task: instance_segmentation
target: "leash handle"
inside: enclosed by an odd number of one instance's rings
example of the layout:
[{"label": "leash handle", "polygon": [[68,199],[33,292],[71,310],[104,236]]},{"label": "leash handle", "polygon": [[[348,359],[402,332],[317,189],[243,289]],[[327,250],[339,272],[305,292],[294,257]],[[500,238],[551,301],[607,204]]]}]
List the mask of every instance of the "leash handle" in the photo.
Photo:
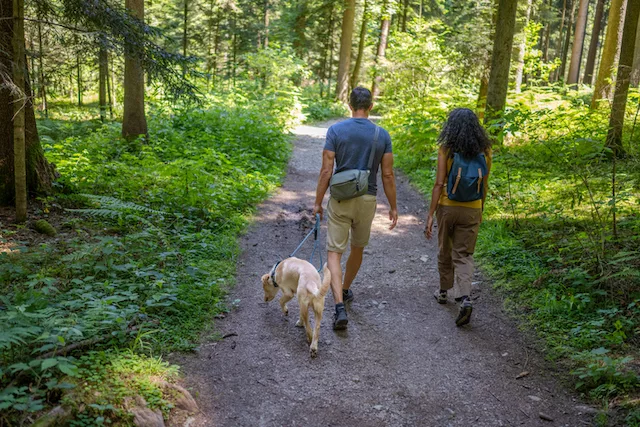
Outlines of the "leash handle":
[{"label": "leash handle", "polygon": [[318,233],[320,226],[320,214],[318,213],[316,213],[315,217],[316,223],[315,221],[314,232],[314,240],[318,240]]}]

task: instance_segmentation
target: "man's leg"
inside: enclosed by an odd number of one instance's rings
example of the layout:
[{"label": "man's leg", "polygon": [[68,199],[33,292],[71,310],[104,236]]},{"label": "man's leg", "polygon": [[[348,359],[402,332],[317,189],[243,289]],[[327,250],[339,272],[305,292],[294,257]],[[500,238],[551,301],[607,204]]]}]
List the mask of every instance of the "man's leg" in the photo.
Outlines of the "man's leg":
[{"label": "man's leg", "polygon": [[358,247],[351,245],[351,251],[346,264],[346,267],[342,289],[345,291],[349,289],[359,270],[362,262],[363,257],[364,247]]},{"label": "man's leg", "polygon": [[343,288],[342,283],[342,274],[341,261],[342,253],[328,251],[327,261],[327,265],[329,270],[331,274],[331,287],[334,299],[335,305],[343,302],[342,292]]}]

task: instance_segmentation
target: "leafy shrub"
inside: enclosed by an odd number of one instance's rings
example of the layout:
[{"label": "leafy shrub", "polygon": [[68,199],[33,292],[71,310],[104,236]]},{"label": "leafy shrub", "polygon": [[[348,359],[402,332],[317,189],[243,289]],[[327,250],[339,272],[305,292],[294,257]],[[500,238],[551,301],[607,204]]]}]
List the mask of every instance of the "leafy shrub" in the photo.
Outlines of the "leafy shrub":
[{"label": "leafy shrub", "polygon": [[[80,218],[68,222],[65,231],[72,237],[67,240],[55,240],[19,253],[0,253],[0,408],[5,421],[17,420],[60,400],[64,390],[73,388],[72,397],[85,396],[93,383],[89,376],[107,362],[112,373],[116,357],[108,349],[119,348],[142,354],[194,349],[200,333],[215,313],[226,310],[223,303],[224,291],[233,282],[237,252],[236,238],[253,207],[275,187],[283,175],[290,151],[284,125],[292,114],[281,105],[292,105],[272,99],[263,101],[268,105],[279,105],[268,114],[257,106],[260,100],[251,101],[252,110],[233,105],[178,111],[171,115],[160,112],[150,118],[150,138],[147,144],[125,142],[119,136],[119,126],[110,123],[93,126],[75,134],[72,126],[49,120],[41,129],[46,156],[55,163],[61,176],[57,183],[64,193],[55,201]],[[92,399],[87,411],[75,414],[79,423],[121,417],[116,391],[110,390],[104,399]],[[142,380],[136,385],[126,384],[121,387],[148,390],[150,403],[154,398],[162,408],[162,396]],[[77,357],[88,349],[104,349],[104,356]],[[138,364],[147,359],[130,357]]]}]

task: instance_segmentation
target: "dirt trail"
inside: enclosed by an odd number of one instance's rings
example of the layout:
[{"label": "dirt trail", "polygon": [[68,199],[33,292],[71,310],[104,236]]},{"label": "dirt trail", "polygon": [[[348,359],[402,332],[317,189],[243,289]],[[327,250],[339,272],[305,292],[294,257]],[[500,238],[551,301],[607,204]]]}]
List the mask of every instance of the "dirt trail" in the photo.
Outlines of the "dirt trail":
[{"label": "dirt trail", "polygon": [[[380,185],[379,204],[363,266],[353,286],[355,298],[349,309],[349,330],[338,334],[331,329],[333,302],[329,293],[323,319],[318,358],[311,360],[303,330],[295,327],[298,309],[295,299],[291,302],[289,319],[282,316],[276,301],[265,305],[259,277],[268,271],[275,261],[291,252],[312,225],[312,203],[326,129],[329,124],[298,127],[293,157],[283,187],[260,207],[254,224],[242,240],[243,253],[238,264],[237,285],[230,298],[240,300],[238,307],[215,327],[223,334],[238,334],[217,342],[203,343],[199,352],[181,359],[188,384],[203,411],[196,424],[215,426],[435,426],[592,425],[593,416],[572,393],[562,386],[542,356],[536,353],[501,310],[501,304],[478,275],[474,286],[475,310],[471,325],[459,329],[453,324],[457,308],[453,303],[439,306],[431,294],[438,282],[436,266],[436,242],[426,242],[422,234],[426,202],[402,177],[398,176],[399,225],[395,231],[388,231],[388,208]],[[516,380],[520,371],[531,371],[529,376]],[[549,415],[554,421],[542,421],[539,412]],[[310,246],[299,257],[309,256]],[[323,222],[322,239],[327,233]]]}]

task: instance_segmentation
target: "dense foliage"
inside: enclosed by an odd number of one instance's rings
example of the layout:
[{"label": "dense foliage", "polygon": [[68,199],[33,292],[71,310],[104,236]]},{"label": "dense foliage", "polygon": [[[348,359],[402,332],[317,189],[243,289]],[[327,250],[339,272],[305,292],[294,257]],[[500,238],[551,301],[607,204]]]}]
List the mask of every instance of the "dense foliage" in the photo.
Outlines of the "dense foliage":
[{"label": "dense foliage", "polygon": [[[596,398],[606,399],[631,393],[640,388],[640,376],[633,362],[638,355],[640,327],[640,218],[637,213],[640,200],[640,166],[637,159],[639,134],[634,119],[627,122],[625,147],[630,156],[616,160],[604,145],[608,127],[608,113],[588,109],[590,94],[586,92],[568,93],[562,87],[549,87],[513,97],[500,128],[491,176],[489,200],[478,243],[478,253],[482,267],[494,280],[507,299],[507,306],[545,339],[548,357],[568,363],[576,379],[576,388]],[[392,132],[399,165],[429,195],[435,175],[436,139],[448,112],[455,107],[474,107],[476,100],[473,94],[445,68],[451,54],[428,32],[419,39],[402,39],[393,54],[393,66],[388,69],[384,123]],[[421,45],[423,57],[405,54]],[[637,111],[630,108],[628,114],[633,118]],[[615,176],[615,195],[611,190]],[[637,100],[640,93],[634,92],[633,99]]]},{"label": "dense foliage", "polygon": [[[134,354],[159,354],[196,347],[200,333],[213,315],[226,310],[223,293],[233,281],[237,251],[236,236],[246,222],[246,214],[279,182],[288,158],[289,146],[283,131],[292,109],[291,98],[285,103],[270,98],[261,100],[238,96],[236,102],[227,101],[225,106],[169,112],[159,110],[151,114],[151,137],[149,144],[127,143],[119,137],[119,125],[114,123],[76,122],[62,118],[41,121],[40,126],[45,150],[61,174],[58,184],[62,195],[42,201],[40,216],[47,218],[47,212],[64,214],[66,218],[60,225],[66,237],[16,252],[0,253],[0,280],[2,297],[0,345],[0,407],[3,421],[10,423],[18,410],[25,416],[60,398],[60,390],[75,387],[74,395],[87,394],[86,383],[112,382],[119,374],[110,369],[118,358],[129,357],[144,365],[150,363]],[[80,415],[84,418],[128,416],[117,408],[125,396],[108,392]],[[78,346],[79,350],[121,348],[134,353],[96,353],[83,359],[58,354]],[[2,230],[3,236],[11,237],[11,231]],[[273,116],[265,115],[265,111],[275,111]]]}]

